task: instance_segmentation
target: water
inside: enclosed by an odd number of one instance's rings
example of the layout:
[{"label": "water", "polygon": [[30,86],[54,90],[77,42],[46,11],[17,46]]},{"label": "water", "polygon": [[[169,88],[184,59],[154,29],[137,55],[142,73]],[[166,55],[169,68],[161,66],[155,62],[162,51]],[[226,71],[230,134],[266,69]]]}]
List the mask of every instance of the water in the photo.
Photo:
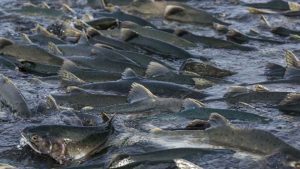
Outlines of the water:
[{"label": "water", "polygon": [[[224,79],[232,81],[236,84],[260,82],[266,80],[264,73],[265,65],[270,62],[284,65],[284,50],[299,50],[298,43],[294,42],[281,45],[251,41],[246,45],[255,46],[260,50],[254,52],[234,51],[230,50],[206,48],[201,46],[190,50],[192,53],[211,58],[211,62],[222,68],[231,70],[238,73]],[[199,143],[197,139],[187,136],[183,138],[174,138],[171,140],[152,137],[147,134],[149,129],[158,126],[162,128],[167,127],[181,127],[189,122],[183,119],[164,121],[159,120],[146,122],[142,124],[135,122],[133,116],[118,116],[114,123],[116,128],[119,133],[112,142],[117,145],[123,146],[123,148],[118,148],[110,149],[107,153],[94,156],[82,164],[93,164],[108,163],[111,155],[115,153],[126,152],[142,152],[151,150],[155,147],[163,146],[163,147],[208,146]],[[36,153],[28,147],[19,149],[20,133],[26,126],[41,124],[44,118],[49,118],[54,115],[39,114],[34,118],[28,121],[19,119],[0,122],[0,162],[10,164],[22,168],[42,168],[61,167],[55,161],[48,157]],[[226,21],[233,24],[229,28],[234,28],[244,33],[249,33],[250,29],[254,29],[263,35],[272,37],[281,40],[287,40],[287,39],[271,34],[268,29],[264,26],[260,20],[260,15],[249,14],[245,7],[231,4],[229,1],[213,1],[209,0],[203,1],[193,0],[187,3],[197,8],[203,8],[219,16],[223,16]],[[232,122],[239,126],[263,129],[271,132],[283,140],[300,149],[299,117],[285,115],[276,109],[271,108],[267,108],[259,104],[251,104],[255,109],[248,107],[238,107],[238,109],[268,117],[274,120],[271,123],[265,124],[238,122]],[[0,0],[0,35],[9,38],[16,40],[20,39],[20,33],[30,33],[37,22],[45,26],[54,22],[52,20],[37,16],[23,16],[15,14],[11,14],[8,10],[20,7],[24,3],[29,1],[23,0]],[[58,84],[51,84],[43,83],[32,80],[33,76],[29,74],[24,74],[17,71],[1,69],[1,73],[11,78],[20,89],[29,104],[30,108],[35,109],[51,92],[62,92]],[[239,152],[234,155],[209,155],[192,159],[193,162],[205,168],[259,168],[261,157],[244,152]],[[179,28],[186,29],[196,34],[224,38],[224,35],[216,32],[210,28],[173,22],[163,21],[160,19],[153,19],[152,22],[159,26],[166,28]],[[298,18],[288,18],[283,16],[273,15],[265,15],[273,26],[283,26],[295,29],[300,31],[300,22]],[[204,90],[212,95],[212,98],[221,98],[231,84],[223,84],[214,86]],[[288,84],[278,84],[274,85],[267,85],[270,90],[299,92],[299,86]],[[85,5],[85,1],[81,1],[77,0],[78,4],[73,6],[78,15],[86,13],[92,13],[97,11]],[[230,106],[222,102],[209,103],[208,107],[223,108],[230,108]],[[59,2],[46,1],[52,6],[58,8]],[[9,109],[0,109],[2,118],[2,113],[9,113]],[[174,67],[178,67],[179,63],[173,63]],[[250,0],[246,2],[256,2]]]}]

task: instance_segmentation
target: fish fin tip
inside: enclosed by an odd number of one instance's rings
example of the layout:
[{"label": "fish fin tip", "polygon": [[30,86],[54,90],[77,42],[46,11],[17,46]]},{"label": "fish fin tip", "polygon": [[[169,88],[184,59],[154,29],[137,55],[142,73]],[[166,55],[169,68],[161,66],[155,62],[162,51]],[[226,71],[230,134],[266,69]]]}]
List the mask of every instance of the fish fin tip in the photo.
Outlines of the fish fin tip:
[{"label": "fish fin tip", "polygon": [[146,70],[145,75],[147,77],[153,77],[165,75],[169,72],[170,72],[170,69],[163,65],[159,63],[155,62],[150,62]]},{"label": "fish fin tip", "polygon": [[148,89],[142,85],[137,83],[133,83],[131,86],[131,90],[129,92],[128,97],[127,99],[129,103],[132,103],[137,102],[143,100],[152,99],[157,97]]}]

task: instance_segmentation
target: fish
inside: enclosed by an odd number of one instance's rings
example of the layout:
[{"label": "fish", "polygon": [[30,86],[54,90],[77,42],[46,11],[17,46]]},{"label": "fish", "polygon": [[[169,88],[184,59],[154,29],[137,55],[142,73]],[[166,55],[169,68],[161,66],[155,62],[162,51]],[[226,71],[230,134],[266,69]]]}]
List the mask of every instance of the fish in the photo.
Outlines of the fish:
[{"label": "fish", "polygon": [[155,29],[157,27],[150,22],[140,17],[123,12],[120,8],[115,8],[115,10],[110,13],[106,12],[101,12],[95,13],[96,16],[103,17],[112,17],[117,19],[122,22],[124,21],[128,21],[133,22],[139,25],[144,26],[150,27]]},{"label": "fish", "polygon": [[263,103],[268,104],[266,103],[273,104],[279,104],[290,92],[270,91],[268,89],[261,85],[256,85],[254,90],[246,87],[238,86],[234,86],[228,89],[230,90],[224,95],[224,98],[227,102],[232,103],[244,102],[247,103]]},{"label": "fish", "polygon": [[300,35],[300,31],[298,30],[291,29],[279,26],[280,27],[275,27],[271,29],[271,32],[278,35],[286,37],[286,36],[293,35]]},{"label": "fish", "polygon": [[71,126],[65,125],[49,125],[29,126],[22,130],[21,134],[21,138],[36,152],[40,154],[44,154],[50,156],[60,164],[64,164],[85,159],[97,152],[98,152],[104,149],[107,141],[112,133],[113,129],[112,122],[112,118],[108,122],[100,126],[92,127]]},{"label": "fish", "polygon": [[117,168],[134,168],[134,167],[144,163],[153,163],[151,164],[166,162],[173,162],[174,160],[178,162],[177,158],[178,159],[185,158],[196,156],[202,156],[212,154],[231,154],[234,152],[223,149],[219,149],[199,148],[191,148],[187,147],[185,148],[171,148],[153,151],[137,154],[121,154],[115,155],[110,164],[110,168],[116,169]]},{"label": "fish", "polygon": [[165,42],[151,38],[143,36],[130,29],[125,28],[121,28],[121,38],[122,40],[131,44],[136,45],[145,50],[159,55],[163,57],[177,59],[183,59],[195,57],[193,55],[183,49]]},{"label": "fish", "polygon": [[125,96],[121,96],[109,94],[100,93],[89,91],[82,89],[73,86],[68,88],[68,93],[62,94],[51,94],[51,97],[53,97],[57,103],[58,105],[62,105],[63,106],[67,105],[77,110],[86,107],[92,107],[94,108],[106,106],[117,104],[126,103],[127,99]]},{"label": "fish", "polygon": [[27,73],[34,74],[40,76],[50,76],[57,75],[61,67],[56,65],[42,64],[30,61],[27,61],[23,60],[25,61],[21,61],[16,64],[18,67],[20,71]]},{"label": "fish", "polygon": [[131,86],[131,90],[129,92],[127,99],[128,103],[112,105],[113,106],[101,107],[95,110],[108,113],[116,113],[129,114],[133,113],[154,112],[177,112],[181,110],[183,108],[184,104],[189,104],[186,102],[197,102],[196,100],[188,98],[184,99],[172,98],[164,98],[155,96],[154,94],[142,85],[137,83],[133,83]]},{"label": "fish", "polygon": [[19,117],[26,118],[28,118],[32,116],[33,114],[31,110],[30,110],[26,101],[23,95],[20,91],[10,79],[2,74],[0,74],[0,94],[1,102],[10,107],[10,108],[14,114],[15,115]]},{"label": "fish", "polygon": [[19,9],[13,9],[9,11],[11,12],[20,13],[26,15],[36,16],[40,16],[52,18],[56,18],[67,17],[67,14],[65,13],[61,10],[52,9],[41,7],[32,4],[28,4],[30,5],[23,6]]},{"label": "fish", "polygon": [[300,157],[300,150],[297,149],[271,133],[267,131],[259,129],[249,128],[237,127],[230,123],[226,118],[221,115],[217,113],[212,113],[210,116],[208,121],[211,127],[204,130],[196,130],[192,132],[192,130],[177,130],[171,131],[158,129],[152,130],[152,133],[159,136],[181,136],[192,135],[201,138],[200,142],[201,141],[205,143],[217,146],[221,146],[229,149],[250,152],[258,155],[262,155],[266,159],[271,155],[278,154],[282,154],[285,158],[279,162],[287,166],[292,167],[299,163]]},{"label": "fish", "polygon": [[260,3],[242,3],[242,5],[250,7],[259,8],[267,9],[280,10],[287,11],[285,10],[290,10],[290,8],[288,2],[281,0],[269,0],[271,1]]},{"label": "fish", "polygon": [[85,22],[89,25],[98,30],[103,30],[112,29],[119,26],[119,22],[116,18],[110,17],[100,17],[100,18]]},{"label": "fish", "polygon": [[199,44],[199,43],[204,45],[205,47],[216,48],[220,48],[236,50],[247,51],[258,50],[254,47],[249,46],[245,46],[229,41],[227,41],[225,40],[212,37],[203,36],[192,34],[192,33],[185,30],[183,30],[177,29],[179,30],[174,30],[173,33],[182,38],[192,42],[195,43]]},{"label": "fish", "polygon": [[178,72],[158,63],[154,62],[150,62],[147,69],[146,68],[145,77],[148,79],[171,82],[179,84],[184,84],[194,86],[199,89],[212,86],[214,83],[208,80],[201,78],[201,76],[195,73],[188,72],[184,71],[178,71]]},{"label": "fish", "polygon": [[[90,90],[110,92],[116,94],[123,95],[127,95],[131,88],[132,83],[136,82],[144,86],[154,93],[156,95],[163,97],[189,98],[198,99],[202,99],[207,96],[207,94],[202,92],[202,91],[187,87],[183,85],[178,84],[169,82],[165,82],[153,80],[149,80],[138,76],[137,75],[133,70],[128,68],[124,71],[121,79],[116,81],[101,82],[89,83],[77,83],[77,87],[85,89]],[[67,75],[64,80],[68,81],[72,81],[72,79],[68,79]]]},{"label": "fish", "polygon": [[225,25],[229,25],[231,24],[222,21],[212,16],[213,15],[203,10],[191,8],[192,7],[187,8],[182,6],[172,5],[167,5],[164,12],[164,18],[168,20],[181,22],[186,23],[198,24],[203,25],[211,26],[214,24],[212,23],[217,23]]},{"label": "fish", "polygon": [[284,153],[288,158],[286,159],[292,161],[285,161],[288,163],[295,161],[299,163],[300,155],[300,151],[269,132],[262,130],[258,129],[240,128],[236,127],[230,123],[227,119],[216,113],[210,115],[209,121],[213,126],[205,130],[205,132],[208,136],[210,143],[227,147],[237,148],[238,149],[264,155],[270,155],[274,153]]},{"label": "fish", "polygon": [[236,73],[229,70],[222,69],[214,66],[207,63],[201,62],[197,60],[193,59],[188,59],[181,65],[180,70],[183,71],[193,72],[201,76],[205,77],[220,78],[233,75],[236,74]]},{"label": "fish", "polygon": [[15,61],[11,61],[10,59],[7,59],[7,57],[0,56],[0,67],[3,69],[7,69],[16,70],[17,68],[16,63],[15,65]]},{"label": "fish", "polygon": [[237,120],[242,121],[253,122],[268,123],[272,121],[270,118],[265,117],[251,113],[247,112],[229,109],[225,109],[206,107],[203,103],[199,102],[191,101],[187,101],[183,106],[182,110],[178,111],[179,112],[155,114],[145,117],[139,117],[138,120],[139,122],[143,123],[143,121],[149,121],[158,119],[162,120],[166,120],[180,118],[184,118],[190,120],[198,119],[203,120],[207,120],[211,114],[212,113],[216,112],[230,120]]},{"label": "fish", "polygon": [[89,36],[90,37],[89,42],[94,45],[95,44],[102,44],[113,47],[114,48],[121,50],[123,50],[135,52],[140,52],[140,49],[139,49],[133,45],[125,42],[121,40],[104,36],[104,34],[102,34],[98,31],[95,31],[91,29],[90,28],[87,32],[87,33]]},{"label": "fish", "polygon": [[121,73],[115,72],[106,71],[102,70],[91,69],[91,68],[80,67],[73,62],[68,60],[65,60],[63,65],[61,66],[59,71],[58,74],[63,74],[63,72],[67,71],[73,74],[79,78],[86,82],[95,82],[106,81],[117,80],[121,78]]},{"label": "fish", "polygon": [[122,28],[126,28],[131,30],[145,37],[151,38],[165,42],[182,48],[195,47],[197,45],[187,39],[184,39],[175,35],[168,33],[164,31],[160,31],[160,30],[147,27],[143,27],[134,23],[128,22],[122,22],[121,25]]},{"label": "fish", "polygon": [[23,60],[35,62],[43,64],[56,65],[62,65],[64,59],[59,56],[55,55],[52,54],[47,51],[39,46],[34,44],[21,44],[15,43],[10,40],[4,38],[0,38],[0,54],[4,55],[11,56],[18,60]]},{"label": "fish", "polygon": [[253,36],[246,35],[242,33],[237,30],[233,29],[231,29],[227,32],[226,36],[228,40],[229,39],[231,41],[238,43],[246,43],[250,41],[250,40],[262,42],[266,42],[278,44],[283,44],[286,42],[277,40],[274,39],[270,39],[269,37],[251,37]]},{"label": "fish", "polygon": [[174,159],[174,161],[176,165],[179,169],[189,169],[187,168],[192,169],[203,169],[203,168],[189,161],[182,159]]},{"label": "fish", "polygon": [[294,115],[299,115],[300,109],[299,101],[300,99],[300,94],[298,93],[291,93],[289,94],[278,104],[277,108],[281,111],[287,114]]}]

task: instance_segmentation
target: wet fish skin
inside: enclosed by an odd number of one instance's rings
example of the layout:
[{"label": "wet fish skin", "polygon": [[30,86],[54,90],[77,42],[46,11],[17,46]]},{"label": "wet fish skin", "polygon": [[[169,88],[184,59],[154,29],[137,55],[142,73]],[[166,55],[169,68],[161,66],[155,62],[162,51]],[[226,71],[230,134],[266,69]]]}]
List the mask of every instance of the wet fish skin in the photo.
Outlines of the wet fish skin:
[{"label": "wet fish skin", "polygon": [[130,21],[138,24],[142,26],[148,26],[154,28],[156,28],[156,26],[144,19],[140,17],[133,15],[128,14],[124,12],[121,9],[117,9],[111,13],[103,12],[96,13],[96,16],[98,16],[113,17],[121,21]]},{"label": "wet fish skin", "polygon": [[143,27],[139,25],[132,23],[128,22],[124,22],[120,24],[122,28],[126,28],[136,32],[137,33],[145,37],[147,37],[155,39],[172,44],[173,45],[184,48],[192,47],[196,47],[196,44],[195,44],[187,39],[184,39],[175,35],[169,33],[164,31],[159,31],[161,30],[151,28]]},{"label": "wet fish skin", "polygon": [[249,46],[243,46],[233,42],[215,38],[214,37],[210,37],[195,35],[190,32],[183,30],[176,30],[172,32],[174,33],[180,37],[190,41],[194,43],[199,43],[203,44],[207,47],[216,48],[221,48],[237,50],[248,51],[257,50],[256,48]]},{"label": "wet fish skin", "polygon": [[153,94],[160,96],[168,97],[183,98],[188,98],[201,99],[207,96],[207,94],[201,92],[201,91],[186,87],[186,86],[181,85],[173,83],[144,79],[136,76],[134,77],[128,78],[124,78],[120,80],[116,81],[103,82],[95,83],[90,83],[79,85],[78,87],[85,89],[100,91],[104,91],[116,93],[116,94],[127,95],[130,90],[132,83],[136,82],[144,86],[154,93]]},{"label": "wet fish skin", "polygon": [[41,16],[57,18],[65,16],[67,16],[63,11],[52,9],[44,8],[36,6],[30,5],[28,6],[23,6],[21,9],[11,10],[12,12],[21,13],[27,15]]},{"label": "wet fish skin", "polygon": [[201,62],[197,60],[189,59],[188,59],[181,65],[180,70],[183,71],[193,72],[201,76],[205,77],[220,78],[233,75],[237,73],[231,71],[219,68],[206,63]]},{"label": "wet fish skin", "polygon": [[296,30],[292,30],[284,27],[276,27],[272,29],[271,32],[275,34],[277,34],[281,36],[288,36],[292,34],[299,35],[300,35],[300,31]]},{"label": "wet fish skin", "polygon": [[112,125],[110,120],[110,122],[101,126],[93,127],[65,126],[67,125],[49,125],[31,126],[27,127],[22,131],[21,136],[25,139],[27,144],[38,153],[43,154],[49,155],[54,159],[61,164],[63,164],[77,160],[81,160],[93,154],[94,152],[102,149],[110,135],[112,131]]},{"label": "wet fish skin", "polygon": [[14,84],[9,78],[1,74],[0,75],[0,95],[1,99],[4,103],[10,107],[17,116],[27,118],[31,116],[32,114],[32,113],[27,104],[24,97],[17,87]]},{"label": "wet fish skin", "polygon": [[48,76],[57,75],[60,69],[60,66],[50,65],[46,64],[42,64],[34,62],[28,61],[20,61],[17,65],[20,71],[37,75],[42,76]]},{"label": "wet fish skin", "polygon": [[165,9],[164,16],[165,19],[170,20],[186,23],[192,23],[196,24],[212,26],[214,22],[215,23],[219,23],[225,25],[230,25],[230,24],[217,19],[218,18],[213,17],[212,14],[209,13],[203,10],[195,9],[190,7],[188,8],[181,6],[172,5],[168,5]]},{"label": "wet fish skin", "polygon": [[56,100],[57,104],[62,105],[68,105],[76,109],[80,109],[87,106],[90,106],[95,108],[105,106],[109,106],[109,105],[125,103],[127,98],[123,96],[105,94],[95,93],[83,90],[78,88],[79,89],[74,89],[70,92],[65,94],[52,94],[51,96]]},{"label": "wet fish skin", "polygon": [[131,30],[126,28],[122,28],[121,31],[121,39],[131,44],[138,46],[143,49],[152,53],[154,53],[167,58],[180,59],[192,58],[195,57],[188,52],[183,49],[165,42],[151,38],[147,37],[145,37]]},{"label": "wet fish skin", "polygon": [[14,57],[18,60],[23,60],[35,62],[43,64],[58,65],[62,65],[64,59],[58,56],[52,54],[43,49],[37,45],[33,45],[29,44],[30,45],[16,44],[11,44],[13,45],[9,45],[2,47],[4,48],[0,48],[0,52],[1,54],[10,56]]},{"label": "wet fish skin", "polygon": [[287,11],[285,10],[290,10],[289,6],[287,2],[282,0],[270,0],[270,1],[263,3],[242,3],[242,5],[250,7],[259,8],[267,9],[280,10]]},{"label": "wet fish skin", "polygon": [[195,148],[175,148],[171,149],[166,149],[149,152],[147,152],[139,154],[127,155],[129,154],[121,154],[114,157],[111,162],[110,167],[113,168],[126,168],[126,166],[136,166],[143,163],[150,162],[154,164],[156,163],[167,162],[173,162],[174,159],[191,157],[192,156],[202,156],[207,154],[230,153],[228,154],[233,153],[233,151],[222,149],[215,149]]},{"label": "wet fish skin", "polygon": [[104,107],[97,109],[98,111],[110,113],[123,113],[127,114],[132,113],[155,112],[176,112],[180,111],[183,106],[184,102],[184,100],[183,99],[171,98],[161,98],[154,95],[146,88],[144,86],[134,82],[128,96],[128,103],[120,104]]},{"label": "wet fish skin", "polygon": [[116,27],[118,27],[119,23],[120,22],[116,19],[112,17],[102,17],[97,19],[95,19],[87,22],[85,22],[89,25],[98,30],[103,30],[112,29]]}]

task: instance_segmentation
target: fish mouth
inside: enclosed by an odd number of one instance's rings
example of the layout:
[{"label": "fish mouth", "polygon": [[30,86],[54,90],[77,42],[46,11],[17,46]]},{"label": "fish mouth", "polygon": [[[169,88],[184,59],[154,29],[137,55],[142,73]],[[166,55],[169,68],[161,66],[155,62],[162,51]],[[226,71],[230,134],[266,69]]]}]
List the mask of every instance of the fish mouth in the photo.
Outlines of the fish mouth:
[{"label": "fish mouth", "polygon": [[22,134],[21,132],[21,137],[22,135],[21,140],[22,140],[28,145],[36,152],[40,154],[42,154],[40,150],[38,150],[36,146],[31,143],[26,137],[23,132]]}]

